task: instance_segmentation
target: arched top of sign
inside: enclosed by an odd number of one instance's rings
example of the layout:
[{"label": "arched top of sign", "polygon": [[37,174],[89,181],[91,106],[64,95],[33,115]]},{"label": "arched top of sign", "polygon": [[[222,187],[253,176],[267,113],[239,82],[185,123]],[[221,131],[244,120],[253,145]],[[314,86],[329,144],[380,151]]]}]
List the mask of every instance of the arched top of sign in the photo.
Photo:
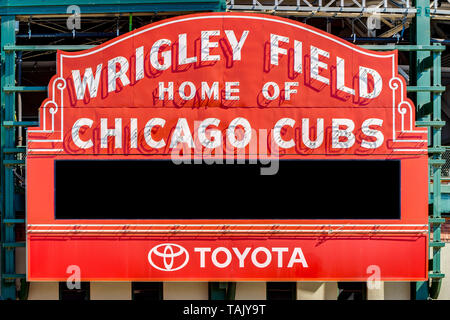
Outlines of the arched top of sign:
[{"label": "arched top of sign", "polygon": [[[375,52],[367,50],[310,26],[291,20],[266,15],[227,13],[207,13],[183,16],[158,22],[138,29],[91,49],[79,52],[57,52],[57,75],[53,77],[49,85],[49,98],[42,103],[40,129],[30,129],[31,142],[58,143],[73,132],[73,123],[69,123],[68,132],[64,132],[64,111],[79,115],[87,108],[106,114],[119,114],[131,109],[153,115],[161,110],[159,118],[177,109],[179,117],[195,113],[198,118],[210,118],[214,112],[236,114],[243,110],[248,113],[258,112],[265,117],[274,117],[283,110],[299,114],[317,113],[336,114],[335,118],[345,118],[344,113],[364,113],[369,110],[376,111],[379,115],[365,125],[372,130],[381,124],[392,133],[384,141],[390,151],[382,150],[383,155],[394,152],[426,152],[426,131],[415,128],[414,105],[406,96],[406,83],[397,70],[397,52]],[[39,147],[43,150],[68,151],[67,146]],[[92,127],[83,120],[76,124],[81,127]],[[318,123],[324,117],[317,115]],[[401,148],[396,142],[403,143]]]},{"label": "arched top of sign", "polygon": [[[93,107],[159,107],[200,107],[204,106],[237,107],[303,106],[314,107],[328,106],[321,99],[329,95],[334,106],[369,106],[376,103],[380,107],[377,97],[390,90],[388,83],[381,80],[388,78],[398,78],[396,52],[371,52],[310,26],[291,20],[263,15],[237,14],[200,14],[175,18],[146,26],[107,42],[95,48],[80,52],[58,52],[58,76],[67,81],[68,102],[70,107],[88,106]],[[218,86],[219,97],[215,96],[215,86]],[[285,82],[295,83],[286,87]]]}]

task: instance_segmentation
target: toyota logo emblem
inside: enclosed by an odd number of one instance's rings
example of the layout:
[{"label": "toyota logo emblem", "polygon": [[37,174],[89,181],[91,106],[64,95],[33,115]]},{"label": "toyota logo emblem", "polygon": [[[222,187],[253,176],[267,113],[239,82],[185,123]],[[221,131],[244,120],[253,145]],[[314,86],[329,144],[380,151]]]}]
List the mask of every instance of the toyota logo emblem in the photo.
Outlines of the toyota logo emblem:
[{"label": "toyota logo emblem", "polygon": [[187,264],[189,260],[189,255],[186,249],[178,244],[164,243],[165,244],[160,244],[154,247],[149,251],[148,256],[149,263],[156,269],[163,271],[174,271],[179,270]]}]

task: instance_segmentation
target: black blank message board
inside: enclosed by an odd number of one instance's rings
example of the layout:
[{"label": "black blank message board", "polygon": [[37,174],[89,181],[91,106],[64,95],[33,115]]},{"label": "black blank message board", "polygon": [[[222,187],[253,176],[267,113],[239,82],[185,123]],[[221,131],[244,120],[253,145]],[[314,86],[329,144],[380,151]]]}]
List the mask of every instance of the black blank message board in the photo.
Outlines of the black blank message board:
[{"label": "black blank message board", "polygon": [[210,220],[219,219],[400,219],[400,160],[281,160],[276,175],[261,175],[261,164],[211,164],[176,164],[169,160],[55,160],[55,219],[206,219]]}]

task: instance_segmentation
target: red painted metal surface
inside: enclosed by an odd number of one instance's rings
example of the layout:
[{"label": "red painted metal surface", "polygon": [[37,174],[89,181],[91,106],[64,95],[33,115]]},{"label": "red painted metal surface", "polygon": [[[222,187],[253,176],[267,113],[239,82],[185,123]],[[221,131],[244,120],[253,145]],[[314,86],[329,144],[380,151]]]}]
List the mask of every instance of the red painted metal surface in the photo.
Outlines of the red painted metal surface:
[{"label": "red painted metal surface", "polygon": [[[423,280],[427,278],[427,130],[415,127],[414,105],[406,96],[406,83],[397,71],[397,52],[374,52],[366,50],[309,26],[294,21],[270,16],[232,13],[189,15],[163,21],[136,30],[92,49],[80,52],[57,52],[57,73],[49,83],[49,96],[40,107],[40,127],[28,129],[27,172],[27,225],[28,279],[32,281],[64,280],[69,265],[80,265],[83,280],[295,280],[363,280],[368,278],[367,268],[372,265],[380,266],[382,280]],[[54,215],[54,161],[64,159],[171,159],[177,139],[189,140],[192,135],[192,148],[185,149],[184,157],[237,157],[239,146],[245,158],[294,159],[401,159],[401,218],[397,220],[281,220],[275,216],[270,220],[213,220],[186,220],[55,220]],[[287,248],[285,260],[297,248],[301,249],[308,267],[296,262],[289,268],[284,264],[278,267],[278,251],[272,251],[273,246]],[[259,247],[267,248],[273,257],[267,267],[260,268],[251,263],[251,251]],[[232,253],[232,261],[224,268],[211,265],[211,255],[218,246]],[[185,247],[190,259],[180,270],[159,270],[155,266],[173,267],[185,252],[177,246]],[[242,253],[248,246],[250,262],[241,268],[233,247]],[[155,262],[148,256],[159,245],[167,260]],[[200,255],[194,248],[210,247],[204,269],[200,265]],[[218,265],[227,260],[227,252],[217,252]],[[267,251],[261,250],[256,259],[263,261]],[[240,132],[247,127],[249,139]],[[206,138],[202,136],[202,127],[207,127]]]}]

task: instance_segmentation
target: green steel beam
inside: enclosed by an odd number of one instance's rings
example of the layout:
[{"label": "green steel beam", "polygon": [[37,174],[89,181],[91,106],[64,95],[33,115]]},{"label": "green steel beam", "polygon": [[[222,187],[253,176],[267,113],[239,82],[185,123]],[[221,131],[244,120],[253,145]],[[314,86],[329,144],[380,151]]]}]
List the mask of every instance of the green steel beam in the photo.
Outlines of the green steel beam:
[{"label": "green steel beam", "polygon": [[132,19],[133,21],[132,17],[133,17],[131,12],[129,15],[129,31],[130,33],[133,29],[132,24]]},{"label": "green steel beam", "polygon": [[422,282],[415,282],[415,290],[414,299],[417,300],[427,300],[429,292],[428,291],[428,282],[426,281]]},{"label": "green steel beam", "polygon": [[441,224],[445,223],[446,219],[445,221],[445,218],[434,218],[430,217],[429,219],[429,223],[432,224]]},{"label": "green steel beam", "polygon": [[[25,160],[12,160],[6,159],[4,160],[3,161],[3,166],[6,167],[16,166],[21,165],[25,165]],[[8,171],[12,169],[7,169]],[[14,182],[13,180],[12,182]]]},{"label": "green steel beam", "polygon": [[67,8],[72,5],[79,6],[81,14],[128,13],[151,12],[159,13],[162,12],[181,12],[204,11],[226,11],[226,4],[225,0],[197,0],[193,1],[169,0],[146,0],[142,1],[134,0],[96,0],[95,2],[91,0],[23,0],[19,1],[15,0],[0,0],[0,15],[60,15],[62,14],[67,15]]},{"label": "green steel beam", "polygon": [[429,277],[433,279],[434,278],[438,278],[440,279],[445,277],[445,274],[439,273],[429,273]]},{"label": "green steel beam", "polygon": [[208,283],[209,295],[209,300],[225,300],[226,298],[226,283],[216,282],[210,282]]},{"label": "green steel beam", "polygon": [[208,286],[209,292],[209,299],[212,300],[235,300],[236,284],[235,282],[209,282]]},{"label": "green steel beam", "polygon": [[15,153],[24,153],[26,152],[26,148],[24,147],[17,147],[15,148],[6,148],[2,151],[6,154]]},{"label": "green steel beam", "polygon": [[59,50],[66,51],[77,51],[89,49],[90,49],[96,46],[93,45],[5,45],[4,47],[4,51],[55,51]]},{"label": "green steel beam", "polygon": [[14,243],[4,243],[1,245],[5,248],[10,248],[25,247],[25,242],[16,242]]},{"label": "green steel beam", "polygon": [[[410,77],[412,85],[407,88],[407,92],[416,92],[417,120],[416,125],[428,127],[429,149],[429,163],[431,171],[433,184],[428,186],[433,190],[430,194],[430,201],[432,195],[432,217],[429,218],[430,231],[434,239],[428,243],[432,255],[429,276],[429,281],[415,283],[415,299],[437,299],[440,289],[441,281],[444,276],[441,272],[440,266],[441,254],[441,248],[446,245],[441,240],[441,226],[446,220],[442,218],[441,167],[446,161],[440,157],[445,149],[441,144],[441,131],[445,123],[441,118],[441,94],[446,90],[441,84],[441,59],[442,45],[435,46],[440,50],[434,50],[430,44],[430,0],[415,0],[417,11],[411,31],[415,45],[431,50],[416,50],[411,54]],[[431,67],[433,71],[433,82],[431,85]],[[429,106],[433,106],[430,113]]]},{"label": "green steel beam", "polygon": [[435,153],[445,153],[446,149],[447,148],[441,147],[432,147],[428,148],[428,154]]},{"label": "green steel beam", "polygon": [[16,92],[43,92],[47,91],[47,86],[4,86],[3,89],[3,91],[7,93]]},{"label": "green steel beam", "polygon": [[445,243],[443,242],[431,241],[429,244],[430,247],[444,247],[445,245]]},{"label": "green steel beam", "polygon": [[446,47],[439,44],[435,45],[361,45],[360,47],[371,50],[384,51],[390,51],[394,50],[405,51],[445,51]]},{"label": "green steel beam", "polygon": [[[415,5],[417,12],[411,27],[411,41],[417,46],[423,46],[424,50],[414,50],[410,56],[410,82],[412,89],[408,90],[416,93],[417,122],[424,123],[441,119],[431,118],[426,109],[430,104],[431,100],[431,94],[430,89],[432,89],[431,83],[430,58],[430,52],[433,52],[430,42],[431,25],[430,16],[430,0],[415,0]],[[418,300],[424,300],[429,298],[430,292],[429,281],[415,283],[414,299]],[[433,159],[429,159],[429,165],[433,165],[433,162],[438,162],[433,169],[433,178],[437,178],[437,168],[440,172],[439,162],[440,154],[433,154]],[[432,147],[439,147],[433,141],[432,127],[428,127],[428,132],[429,146],[433,143]],[[433,205],[433,218],[437,218],[434,214],[436,207],[439,208],[440,193],[434,198]],[[433,186],[433,191],[436,192],[436,185],[440,189],[440,178]],[[430,273],[435,272],[435,260],[432,260],[433,265]],[[435,230],[435,224],[430,224],[430,230]],[[420,87],[427,90],[419,90]]]},{"label": "green steel beam", "polygon": [[[431,158],[433,159],[429,159],[428,163],[433,166],[439,166],[439,167],[445,164],[447,160],[443,159]],[[433,180],[436,179],[438,180],[436,181],[440,181],[440,173],[438,177],[438,175],[433,174]],[[441,183],[436,183],[436,185],[438,185]],[[439,190],[440,190],[440,186],[439,185]]]},{"label": "green steel beam", "polygon": [[[26,275],[24,274],[18,274],[12,273],[14,274],[2,274],[2,278],[3,280],[6,279],[14,280],[17,279],[26,278]],[[11,282],[14,283],[16,282]]]},{"label": "green steel beam", "polygon": [[[0,130],[1,135],[0,158],[1,192],[1,209],[2,213],[1,222],[1,243],[15,243],[15,224],[4,223],[9,219],[15,219],[14,200],[14,181],[13,168],[7,164],[15,161],[15,154],[6,153],[2,150],[15,147],[15,127],[9,128],[1,125]],[[0,123],[15,120],[15,94],[7,93],[3,90],[3,86],[15,86],[15,52],[6,52],[1,49],[1,110]],[[16,287],[14,281],[9,280],[4,276],[15,274],[15,250],[3,248],[3,245],[1,248],[1,295],[3,299],[16,299]],[[15,16],[1,16],[1,44],[0,49],[7,45],[15,45]]]},{"label": "green steel beam", "polygon": [[32,126],[39,126],[39,122],[37,121],[3,121],[3,126],[6,127],[16,127],[23,126],[27,127]]},{"label": "green steel beam", "polygon": [[3,223],[6,224],[14,224],[25,223],[25,219],[3,219]]},{"label": "green steel beam", "polygon": [[430,127],[442,127],[446,125],[446,122],[444,121],[416,121],[416,126],[421,127],[427,126]]},{"label": "green steel beam", "polygon": [[[438,297],[441,285],[441,281],[444,276],[441,272],[441,248],[446,245],[441,240],[441,224],[433,224],[430,226],[433,233],[433,240],[430,244],[432,251],[432,267],[433,271],[431,276],[430,297],[435,300]],[[441,219],[442,206],[441,203],[441,165],[436,165],[433,169],[433,219]],[[433,87],[441,86],[441,52],[432,52],[433,64]],[[441,121],[441,92],[433,92],[432,98],[433,100],[433,121]],[[433,148],[441,148],[441,127],[435,127],[432,129],[433,135]],[[441,153],[432,154],[433,160],[437,161],[442,160]]]},{"label": "green steel beam", "polygon": [[410,92],[444,92],[446,88],[443,86],[407,86],[407,91]]}]

